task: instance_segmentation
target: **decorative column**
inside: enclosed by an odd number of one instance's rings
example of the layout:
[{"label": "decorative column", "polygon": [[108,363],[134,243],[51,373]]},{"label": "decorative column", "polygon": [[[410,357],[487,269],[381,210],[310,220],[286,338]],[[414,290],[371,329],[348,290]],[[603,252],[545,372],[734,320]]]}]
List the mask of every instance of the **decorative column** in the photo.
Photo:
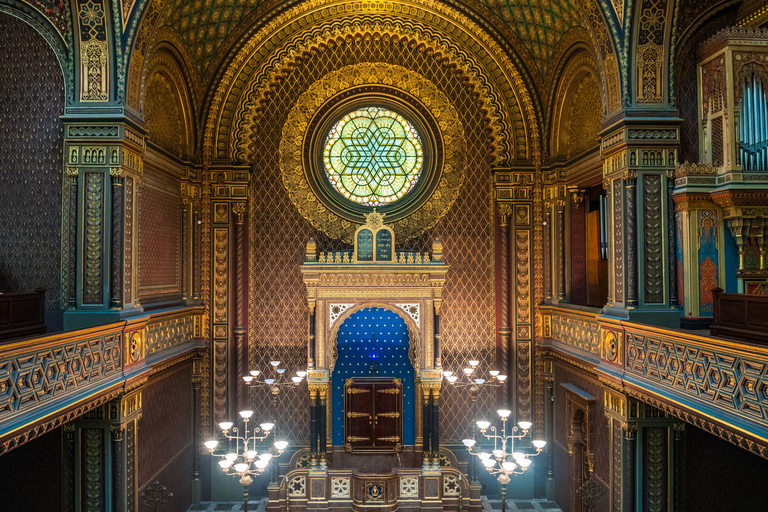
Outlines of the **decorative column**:
[{"label": "decorative column", "polygon": [[422,411],[423,459],[423,469],[426,470],[430,467],[431,461],[431,446],[432,424],[432,416],[430,396],[431,396],[430,388],[422,383]]},{"label": "decorative column", "polygon": [[633,170],[627,170],[625,174],[626,200],[626,227],[627,279],[626,302],[627,308],[636,308],[638,305],[638,287],[637,283],[638,273],[637,248],[636,205],[637,189],[636,191],[637,177],[637,172]]},{"label": "decorative column", "polygon": [[565,257],[566,253],[565,242],[565,201],[559,198],[555,203],[558,217],[557,226],[557,238],[556,242],[558,263],[557,264],[558,285],[557,296],[559,301],[566,301],[566,296]]},{"label": "decorative column", "polygon": [[636,499],[635,495],[636,479],[636,461],[637,445],[636,441],[638,426],[636,422],[630,422],[625,424],[624,429],[625,434],[624,447],[624,477],[623,493],[624,497],[623,506],[623,510],[630,511],[636,510]]},{"label": "decorative column", "polygon": [[552,282],[553,278],[552,273],[552,205],[550,202],[546,202],[544,206],[544,219],[545,225],[543,230],[544,242],[544,263],[545,273],[544,277],[545,289],[545,299],[552,299]]},{"label": "decorative column", "polygon": [[[112,280],[110,306],[113,309],[122,307],[123,301],[122,293],[123,287],[123,276],[122,272],[123,258],[123,211],[124,195],[123,191],[124,171],[119,167],[113,167],[109,169],[112,185],[112,214],[111,269],[111,278]],[[129,198],[129,203],[133,198]]]},{"label": "decorative column", "polygon": [[439,432],[439,404],[440,388],[436,386],[431,389],[431,413],[432,417],[431,422],[431,427],[432,431],[431,436],[432,466],[436,469],[440,469]]},{"label": "decorative column", "polygon": [[434,333],[433,335],[434,339],[433,343],[434,363],[434,368],[441,368],[441,354],[440,331],[440,322],[441,302],[440,298],[433,301],[434,307],[434,313],[433,326]]},{"label": "decorative column", "polygon": [[669,275],[668,284],[670,292],[670,308],[678,308],[678,296],[677,285],[678,281],[677,270],[677,244],[676,227],[677,225],[675,216],[676,210],[673,195],[675,184],[675,171],[670,169],[667,173],[667,214],[668,255],[668,271]]},{"label": "decorative column", "polygon": [[125,461],[124,441],[125,425],[120,423],[110,424],[111,447],[112,485],[112,512],[125,512],[124,504],[125,492],[125,476],[123,472]]},{"label": "decorative column", "polygon": [[75,440],[75,435],[76,429],[74,423],[69,423],[62,426],[63,437],[62,456],[62,512],[75,512]]},{"label": "decorative column", "polygon": [[235,325],[233,330],[235,350],[235,364],[231,365],[235,369],[235,373],[232,377],[232,383],[235,389],[236,403],[237,409],[248,408],[249,401],[248,388],[242,384],[241,377],[248,374],[249,369],[248,358],[248,347],[246,335],[248,294],[247,285],[247,263],[248,253],[246,237],[246,218],[248,206],[248,202],[236,202],[231,205],[234,216],[235,246],[235,315]]},{"label": "decorative column", "polygon": [[93,127],[91,119],[85,123],[68,120],[65,127],[67,168],[69,196],[65,204],[66,212],[62,268],[64,291],[69,306],[64,316],[64,330],[77,329],[115,321],[139,314],[143,311],[138,300],[137,277],[138,273],[137,212],[138,197],[143,174],[144,139],[138,129],[127,125],[124,120],[107,122]]},{"label": "decorative column", "polygon": [[183,167],[182,172],[181,192],[182,206],[182,299],[188,305],[199,303],[199,277],[200,273],[199,260],[199,224],[200,196],[199,173],[188,167]]},{"label": "decorative column", "polygon": [[327,467],[326,451],[327,441],[327,393],[329,385],[327,384],[319,388],[319,404],[317,413],[319,418],[319,465],[323,468]]},{"label": "decorative column", "polygon": [[609,301],[604,311],[612,316],[655,325],[672,327],[680,325],[679,311],[673,305],[672,289],[669,285],[670,269],[676,256],[674,250],[676,243],[670,241],[674,235],[674,220],[668,195],[670,175],[676,164],[679,135],[678,121],[672,119],[656,124],[641,124],[633,119],[625,119],[622,125],[603,139],[603,181],[607,194],[607,207],[609,263]]},{"label": "decorative column", "polygon": [[313,467],[317,466],[318,460],[318,406],[317,402],[318,392],[318,385],[309,385],[310,417],[310,466]]},{"label": "decorative column", "polygon": [[309,369],[314,369],[316,364],[316,317],[315,315],[316,301],[310,299],[308,306],[309,321],[308,366]]},{"label": "decorative column", "polygon": [[[499,351],[500,359],[495,368],[506,375],[512,375],[509,356],[511,332],[510,323],[509,292],[509,218],[512,213],[512,206],[508,203],[499,203],[498,207],[499,217],[500,291],[500,300],[501,318],[499,332],[501,346]],[[499,389],[498,398],[503,407],[509,407],[509,389],[512,379],[508,379]]]}]

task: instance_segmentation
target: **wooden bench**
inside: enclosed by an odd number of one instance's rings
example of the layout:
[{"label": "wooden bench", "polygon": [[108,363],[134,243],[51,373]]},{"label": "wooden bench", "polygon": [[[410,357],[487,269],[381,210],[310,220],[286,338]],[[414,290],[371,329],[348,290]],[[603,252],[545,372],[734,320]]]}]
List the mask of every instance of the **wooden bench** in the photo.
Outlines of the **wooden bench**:
[{"label": "wooden bench", "polygon": [[723,289],[714,289],[714,320],[710,328],[711,335],[721,336],[756,342],[763,344],[768,344],[768,296],[762,295],[723,293]]},{"label": "wooden bench", "polygon": [[6,293],[0,294],[0,341],[46,333],[46,326],[44,320],[45,289],[38,289],[33,292],[15,293]]}]

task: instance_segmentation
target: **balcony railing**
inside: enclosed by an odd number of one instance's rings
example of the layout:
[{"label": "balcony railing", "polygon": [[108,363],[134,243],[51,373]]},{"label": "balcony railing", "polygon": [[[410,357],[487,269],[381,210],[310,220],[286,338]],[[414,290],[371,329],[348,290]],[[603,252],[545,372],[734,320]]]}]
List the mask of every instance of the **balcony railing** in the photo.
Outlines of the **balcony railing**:
[{"label": "balcony railing", "polygon": [[[710,336],[704,336],[683,330],[664,328],[624,321],[595,312],[580,311],[556,306],[542,306],[545,347],[569,359],[577,359],[591,366],[603,382],[611,382],[613,387],[706,429],[715,432],[727,432],[727,439],[764,456],[768,456],[768,347]],[[757,314],[756,303],[748,301],[752,313],[732,314],[736,322],[748,318],[750,326],[766,325],[767,314],[759,313],[760,319],[752,319],[751,314]],[[599,338],[595,349],[594,336]]]},{"label": "balcony railing", "polygon": [[203,307],[185,307],[101,326],[6,342],[0,346],[0,454],[24,442],[83,414],[92,408],[119,396],[129,384],[147,376],[154,366],[172,361],[204,346],[203,342],[196,338],[196,328]]}]

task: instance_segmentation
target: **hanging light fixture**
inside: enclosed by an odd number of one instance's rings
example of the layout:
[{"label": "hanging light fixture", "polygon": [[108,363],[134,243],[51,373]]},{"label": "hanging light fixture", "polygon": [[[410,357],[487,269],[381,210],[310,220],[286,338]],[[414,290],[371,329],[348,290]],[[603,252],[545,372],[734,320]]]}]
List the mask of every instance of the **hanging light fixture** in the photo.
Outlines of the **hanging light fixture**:
[{"label": "hanging light fixture", "polygon": [[497,475],[497,479],[502,487],[502,512],[505,512],[506,487],[510,480],[510,475],[523,474],[532,463],[531,458],[541,453],[547,442],[539,439],[532,441],[532,445],[536,449],[535,453],[528,453],[516,448],[515,444],[528,436],[532,422],[522,421],[508,430],[507,422],[512,411],[505,409],[501,409],[496,412],[501,419],[502,426],[500,430],[489,421],[479,420],[476,424],[485,440],[493,440],[493,449],[487,450],[481,449],[474,438],[463,439],[463,443],[467,448],[470,454],[478,457],[482,466],[492,475]]},{"label": "hanging light fixture", "polygon": [[287,447],[288,442],[280,440],[274,442],[272,447],[265,446],[264,442],[270,435],[276,425],[266,422],[249,428],[249,422],[253,414],[252,410],[242,410],[239,414],[244,424],[242,430],[229,421],[220,422],[221,435],[227,440],[225,449],[217,452],[219,441],[214,439],[206,441],[204,445],[212,455],[220,459],[218,463],[226,475],[239,477],[240,483],[243,487],[244,502],[243,511],[247,512],[248,488],[254,477],[261,475],[266,469],[271,459],[282,454]]}]

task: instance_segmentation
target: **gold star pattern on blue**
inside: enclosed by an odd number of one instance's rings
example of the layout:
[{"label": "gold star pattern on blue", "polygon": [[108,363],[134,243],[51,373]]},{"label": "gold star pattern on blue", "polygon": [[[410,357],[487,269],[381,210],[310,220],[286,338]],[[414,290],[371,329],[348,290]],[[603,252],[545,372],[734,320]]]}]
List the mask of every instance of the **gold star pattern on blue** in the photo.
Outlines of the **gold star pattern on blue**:
[{"label": "gold star pattern on blue", "polygon": [[344,411],[343,406],[345,381],[351,377],[366,377],[374,375],[399,378],[403,385],[403,440],[405,445],[413,445],[415,441],[414,370],[409,358],[409,336],[408,329],[403,319],[395,312],[382,308],[366,308],[351,315],[339,329],[337,340],[338,355],[332,376],[332,445],[343,446]]}]

